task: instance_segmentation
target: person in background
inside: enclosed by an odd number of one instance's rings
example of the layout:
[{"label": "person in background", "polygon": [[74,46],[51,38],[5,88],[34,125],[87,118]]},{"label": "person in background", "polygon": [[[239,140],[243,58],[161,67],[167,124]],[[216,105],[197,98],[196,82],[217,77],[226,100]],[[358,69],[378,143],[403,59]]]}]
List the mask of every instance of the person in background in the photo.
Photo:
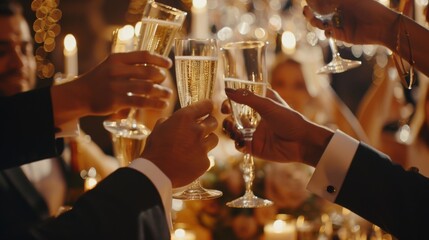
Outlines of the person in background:
[{"label": "person in background", "polygon": [[317,67],[323,65],[323,58],[321,50],[317,47],[308,47],[308,49],[300,49],[293,57],[285,57],[284,53],[278,57],[276,63],[270,72],[271,77],[270,80],[271,87],[293,108],[311,120],[319,124],[335,129],[340,129],[344,132],[360,140],[367,140],[367,136],[354,115],[336,94],[329,83],[329,79],[324,75],[319,75],[315,73]]}]

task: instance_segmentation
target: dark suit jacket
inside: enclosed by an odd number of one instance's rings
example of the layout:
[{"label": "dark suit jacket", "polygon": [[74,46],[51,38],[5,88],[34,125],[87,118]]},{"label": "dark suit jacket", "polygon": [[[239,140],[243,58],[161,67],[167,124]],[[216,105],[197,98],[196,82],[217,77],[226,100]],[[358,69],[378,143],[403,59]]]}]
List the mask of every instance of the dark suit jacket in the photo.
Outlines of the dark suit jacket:
[{"label": "dark suit jacket", "polygon": [[19,233],[28,230],[30,226],[40,221],[49,217],[49,212],[45,201],[25,175],[23,171],[19,168],[10,168],[12,169],[0,170],[0,239],[10,238]]},{"label": "dark suit jacket", "polygon": [[337,197],[336,202],[372,222],[391,234],[400,239],[429,239],[429,179],[413,171],[405,171],[402,167],[391,162],[388,156],[371,148],[365,144],[361,143],[358,148],[342,187]]},{"label": "dark suit jacket", "polygon": [[[84,194],[74,205],[72,210],[63,214],[57,218],[42,222],[22,231],[19,236],[10,237],[4,239],[38,239],[125,239],[158,240],[170,239],[161,199],[154,185],[146,176],[134,169],[128,168],[122,168],[113,173],[100,183],[92,190]],[[58,148],[53,121],[51,98],[49,87],[8,97],[0,98],[0,169],[8,168],[26,163],[59,155],[61,148]]]},{"label": "dark suit jacket", "polygon": [[171,239],[161,199],[155,187],[147,177],[134,169],[128,168],[120,168],[101,182],[92,190],[86,193],[76,202],[71,210],[59,216],[37,224],[15,236],[6,239],[23,240],[27,239],[36,240],[56,239],[60,240],[75,239],[112,239],[161,240]]},{"label": "dark suit jacket", "polygon": [[50,88],[43,88],[19,94],[9,97],[0,97],[0,169],[2,169],[19,166],[26,163],[55,156],[59,156],[62,150],[62,141],[55,140],[55,132],[50,91]]}]

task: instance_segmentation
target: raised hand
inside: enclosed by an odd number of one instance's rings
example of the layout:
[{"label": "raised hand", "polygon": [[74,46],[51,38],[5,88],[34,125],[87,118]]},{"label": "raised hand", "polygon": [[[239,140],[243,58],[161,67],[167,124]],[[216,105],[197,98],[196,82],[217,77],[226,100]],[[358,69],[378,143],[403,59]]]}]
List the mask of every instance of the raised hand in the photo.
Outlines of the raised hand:
[{"label": "raised hand", "polygon": [[209,100],[203,100],[183,108],[174,113],[170,118],[159,121],[148,138],[142,156],[157,165],[169,178],[172,182],[174,188],[189,184],[203,174],[209,167],[209,161],[207,153],[216,146],[218,142],[218,138],[213,132],[218,126],[217,120],[211,114],[213,107],[213,103]]},{"label": "raised hand", "polygon": [[171,90],[158,84],[166,78],[166,74],[162,68],[169,68],[172,64],[170,59],[145,51],[136,51],[138,52],[120,53],[112,54],[92,70],[73,81],[58,86],[54,86],[51,91],[55,120],[55,124],[58,125],[73,119],[88,115],[106,115],[117,111],[124,108],[137,107],[164,108],[167,104],[167,99],[171,94]]},{"label": "raised hand", "polygon": [[[268,89],[267,93],[267,97],[260,97],[242,89],[238,90],[226,89],[226,93],[230,99],[250,106],[260,113],[262,119],[254,134],[253,143],[253,154],[267,160],[282,162],[303,162],[310,165],[315,166],[327,143],[332,135],[332,131],[306,120],[304,116],[290,108],[278,95],[275,91]],[[226,131],[234,131],[233,126],[230,120],[226,119],[223,125]],[[224,102],[222,110],[225,114],[229,112]],[[240,136],[235,133],[233,135],[236,141],[240,141]]]}]

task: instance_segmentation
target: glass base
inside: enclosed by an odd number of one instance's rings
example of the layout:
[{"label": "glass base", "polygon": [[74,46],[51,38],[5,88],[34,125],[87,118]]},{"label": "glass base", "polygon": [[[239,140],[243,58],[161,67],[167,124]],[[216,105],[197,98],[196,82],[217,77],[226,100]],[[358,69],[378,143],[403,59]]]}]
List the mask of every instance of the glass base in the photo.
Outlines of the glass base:
[{"label": "glass base", "polygon": [[211,189],[207,189],[200,187],[198,188],[190,188],[185,190],[185,191],[174,194],[173,193],[173,197],[174,199],[185,200],[208,200],[218,198],[222,196],[224,194],[220,191]]},{"label": "glass base", "polygon": [[229,207],[238,208],[253,208],[268,207],[274,204],[273,203],[273,202],[269,200],[260,198],[256,196],[252,193],[246,193],[245,195],[239,198],[234,200],[227,203],[225,204]]},{"label": "glass base", "polygon": [[103,122],[103,125],[105,129],[116,136],[139,139],[140,138],[142,139],[147,137],[150,133],[151,132],[149,128],[148,128],[142,124],[140,124],[135,121],[130,121],[126,119],[122,119],[120,120],[113,120],[111,121],[107,120]]},{"label": "glass base", "polygon": [[337,73],[341,73],[353,68],[359,67],[361,65],[361,61],[352,60],[346,59],[341,58],[340,56],[336,56],[331,62],[321,68],[317,71],[318,74]]}]

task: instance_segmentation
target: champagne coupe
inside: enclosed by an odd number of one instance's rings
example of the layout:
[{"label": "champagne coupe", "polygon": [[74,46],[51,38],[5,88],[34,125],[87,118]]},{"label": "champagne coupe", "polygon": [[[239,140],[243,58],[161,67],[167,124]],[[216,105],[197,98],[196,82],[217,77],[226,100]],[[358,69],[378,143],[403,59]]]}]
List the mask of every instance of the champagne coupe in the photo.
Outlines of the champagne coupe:
[{"label": "champagne coupe", "polygon": [[[166,5],[150,1],[146,4],[141,22],[140,34],[138,36],[138,41],[137,46],[132,50],[144,50],[164,56],[168,56],[177,33],[181,27],[185,19],[187,13]],[[115,153],[121,162],[121,166],[125,166],[140,155],[144,147],[144,143],[150,131],[147,127],[137,121],[135,117],[138,109],[132,108],[129,113],[126,119],[104,121],[104,126],[108,131],[112,133]],[[139,94],[129,92],[128,96],[139,96]]]},{"label": "champagne coupe", "polygon": [[[332,59],[329,63],[318,70],[317,73],[323,74],[332,73],[341,73],[353,68],[355,68],[361,65],[361,61],[351,60],[342,58],[339,53],[336,43],[335,39],[331,37],[328,39],[332,54]],[[340,2],[339,0],[306,0],[308,5],[312,10],[316,18],[324,22],[330,22],[336,13],[336,10]]]},{"label": "champagne coupe", "polygon": [[[241,42],[236,42],[228,43],[221,48],[224,66],[224,79],[226,88],[245,89],[256,94],[263,96],[265,95],[267,84],[267,78],[265,57],[265,53],[267,44],[260,41],[245,41]],[[246,145],[246,151],[240,167],[241,167],[245,184],[245,192],[243,196],[225,204],[230,207],[241,208],[254,208],[271,206],[273,203],[269,200],[263,199],[255,196],[252,190],[252,186],[255,175],[255,168],[252,153],[252,144],[253,134],[260,120],[259,114],[253,109],[246,105],[237,103],[230,100],[234,120],[239,130],[243,135]]]},{"label": "champagne coupe", "polygon": [[[178,95],[181,107],[185,107],[191,104],[204,99],[210,99],[212,96],[214,86],[214,82],[216,78],[218,58],[218,50],[217,41],[214,39],[177,39],[175,42],[175,55],[176,75]],[[183,191],[175,194],[174,193],[173,198],[184,200],[206,200],[216,198],[222,196],[222,192],[217,190],[206,189],[201,186],[198,178]]]}]

